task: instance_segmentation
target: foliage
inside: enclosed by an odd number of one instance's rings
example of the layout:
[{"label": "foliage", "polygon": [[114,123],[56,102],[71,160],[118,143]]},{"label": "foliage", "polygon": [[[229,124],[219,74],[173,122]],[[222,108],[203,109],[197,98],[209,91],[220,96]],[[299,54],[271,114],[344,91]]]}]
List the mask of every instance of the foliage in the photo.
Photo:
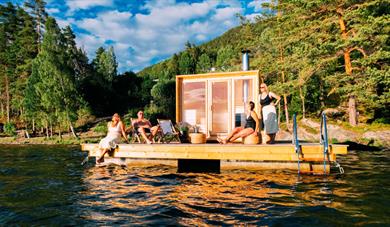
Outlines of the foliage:
[{"label": "foliage", "polygon": [[4,124],[4,133],[9,136],[15,136],[16,134],[16,128],[14,124],[10,122],[8,122]]},{"label": "foliage", "polygon": [[170,65],[172,61],[179,62],[180,74],[193,73],[194,69],[193,61],[196,62],[195,72],[206,72],[209,65],[216,66],[219,71],[240,70],[240,51],[245,48],[251,50],[251,69],[259,69],[262,77],[272,90],[286,97],[290,114],[296,112],[304,115],[317,115],[324,109],[338,107],[346,112],[348,101],[352,97],[356,97],[358,104],[358,110],[362,121],[372,122],[379,118],[390,119],[390,76],[389,59],[390,55],[389,34],[389,13],[390,5],[389,1],[373,0],[366,1],[362,0],[330,1],[284,0],[286,1],[273,1],[263,5],[272,13],[261,17],[257,17],[255,23],[243,18],[242,25],[228,31],[220,37],[197,47],[187,44],[185,51],[175,54],[172,58],[138,72],[140,76],[151,75],[158,78],[161,74],[159,69],[161,65]]},{"label": "foliage", "polygon": [[107,122],[99,122],[94,128],[93,126],[93,131],[97,133],[99,133],[106,134],[108,129],[107,128]]}]

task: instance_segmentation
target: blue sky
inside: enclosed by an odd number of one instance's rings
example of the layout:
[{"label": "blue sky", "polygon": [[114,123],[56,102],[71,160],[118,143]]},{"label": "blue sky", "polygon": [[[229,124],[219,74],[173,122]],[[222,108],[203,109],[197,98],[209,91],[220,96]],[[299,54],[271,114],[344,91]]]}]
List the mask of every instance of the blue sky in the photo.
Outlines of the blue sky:
[{"label": "blue sky", "polygon": [[[47,12],[57,20],[58,24],[62,27],[70,25],[77,35],[77,44],[86,51],[90,60],[95,56],[96,49],[101,46],[106,47],[113,46],[116,54],[120,72],[129,71],[138,71],[150,65],[165,59],[184,49],[184,44],[189,41],[198,45],[221,35],[229,29],[238,25],[240,20],[235,15],[239,13],[252,19],[256,16],[261,16],[261,4],[268,0],[191,0],[187,1],[181,0],[47,0]],[[24,0],[0,0],[0,3],[10,2],[22,5]]]}]

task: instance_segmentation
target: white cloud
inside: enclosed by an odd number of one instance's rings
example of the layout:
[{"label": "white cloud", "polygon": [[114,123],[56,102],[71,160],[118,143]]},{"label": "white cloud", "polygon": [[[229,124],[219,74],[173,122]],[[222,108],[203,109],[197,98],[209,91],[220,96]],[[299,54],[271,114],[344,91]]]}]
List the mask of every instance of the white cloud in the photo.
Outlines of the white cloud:
[{"label": "white cloud", "polygon": [[255,11],[258,12],[262,10],[263,9],[262,4],[265,3],[269,3],[272,1],[270,0],[254,0],[248,4],[248,8],[249,7],[255,8]]},{"label": "white cloud", "polygon": [[108,40],[121,40],[126,39],[132,32],[128,23],[130,18],[131,18],[132,14],[128,12],[120,12],[116,10],[114,11],[110,11],[99,14],[97,18],[87,18],[77,22],[77,26],[84,29],[93,34],[101,38]]},{"label": "white cloud", "polygon": [[261,17],[264,15],[260,13],[252,13],[254,14],[249,14],[245,16],[249,21],[254,22],[255,22],[256,18]]},{"label": "white cloud", "polygon": [[[131,70],[137,71],[153,63],[152,60],[162,59],[171,55],[184,49],[184,45],[187,41],[200,43],[211,39],[223,33],[227,30],[239,23],[236,14],[242,12],[241,3],[237,0],[208,0],[198,3],[175,3],[175,0],[153,0],[146,3],[142,8],[148,12],[144,13],[138,13],[134,15],[131,12],[114,10],[101,12],[94,17],[86,18],[71,22],[79,28],[84,29],[87,33],[77,35],[77,43],[85,48],[90,58],[94,57],[94,53],[99,46],[104,46],[107,41],[113,45],[119,64],[120,71]],[[98,2],[98,0],[93,0],[90,2]],[[79,8],[87,6],[78,5]],[[107,0],[102,0],[101,2],[107,2]]]},{"label": "white cloud", "polygon": [[60,28],[63,28],[67,26],[75,23],[75,20],[72,18],[65,19],[57,18],[56,19],[56,20]]},{"label": "white cloud", "polygon": [[61,11],[57,8],[46,8],[46,12],[50,14],[55,14],[60,12]]},{"label": "white cloud", "polygon": [[88,53],[88,56],[91,60],[94,55],[97,49],[104,44],[105,40],[101,38],[97,37],[93,35],[83,34],[78,34],[80,35],[76,36],[76,41],[78,45]]},{"label": "white cloud", "polygon": [[216,20],[219,21],[223,21],[228,20],[236,16],[236,14],[241,12],[242,9],[241,8],[237,8],[225,7],[226,8],[221,8],[216,10],[216,14],[212,17]]},{"label": "white cloud", "polygon": [[72,12],[77,11],[75,10],[84,9],[82,10],[88,9],[92,7],[99,6],[112,6],[113,4],[113,0],[69,0],[65,1],[67,6],[69,7],[69,11]]}]

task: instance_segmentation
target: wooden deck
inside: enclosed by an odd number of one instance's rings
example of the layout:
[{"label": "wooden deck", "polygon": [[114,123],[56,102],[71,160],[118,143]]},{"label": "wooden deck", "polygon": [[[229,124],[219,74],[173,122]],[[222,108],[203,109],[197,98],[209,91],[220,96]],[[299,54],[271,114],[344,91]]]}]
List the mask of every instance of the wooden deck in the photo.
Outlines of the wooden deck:
[{"label": "wooden deck", "polygon": [[[150,145],[144,144],[120,144],[116,150],[107,156],[106,161],[113,162],[119,164],[145,164],[149,163],[174,164],[176,163],[180,169],[180,161],[187,160],[199,161],[202,160],[217,161],[221,169],[230,168],[255,168],[288,169],[298,169],[297,161],[300,160],[300,170],[303,172],[324,172],[323,164],[324,160],[323,148],[320,144],[306,143],[301,143],[301,155],[298,157],[294,150],[294,146],[290,144],[258,145],[229,144],[225,145],[215,144],[154,144]],[[336,161],[336,155],[347,154],[347,145],[329,145],[329,155],[325,158],[328,164]],[[95,157],[99,156],[100,152],[98,148],[98,144],[82,144],[80,148],[84,151],[89,151],[89,156]],[[326,171],[330,171],[329,164]]]}]

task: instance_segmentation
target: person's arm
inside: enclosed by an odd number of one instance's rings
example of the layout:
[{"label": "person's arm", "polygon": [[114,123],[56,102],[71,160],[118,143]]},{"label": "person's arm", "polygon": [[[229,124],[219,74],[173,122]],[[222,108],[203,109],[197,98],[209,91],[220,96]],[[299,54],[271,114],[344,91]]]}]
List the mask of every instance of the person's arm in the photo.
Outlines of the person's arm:
[{"label": "person's arm", "polygon": [[275,94],[276,93],[270,92],[269,91],[269,96],[276,99],[277,101],[274,103],[272,103],[276,106],[280,101],[281,97],[280,96]]},{"label": "person's arm", "polygon": [[255,133],[258,133],[260,128],[259,125],[259,120],[257,115],[255,111],[251,111],[251,115],[252,117],[255,121],[256,125],[255,129]]},{"label": "person's arm", "polygon": [[127,138],[127,136],[125,130],[125,126],[123,122],[121,121],[119,122],[120,126],[122,135],[127,143],[129,142]]},{"label": "person's arm", "polygon": [[152,125],[149,120],[146,120],[146,125],[147,123],[148,128],[152,128]]},{"label": "person's arm", "polygon": [[107,135],[109,133],[110,125],[111,127],[111,122],[108,122],[107,125]]}]

